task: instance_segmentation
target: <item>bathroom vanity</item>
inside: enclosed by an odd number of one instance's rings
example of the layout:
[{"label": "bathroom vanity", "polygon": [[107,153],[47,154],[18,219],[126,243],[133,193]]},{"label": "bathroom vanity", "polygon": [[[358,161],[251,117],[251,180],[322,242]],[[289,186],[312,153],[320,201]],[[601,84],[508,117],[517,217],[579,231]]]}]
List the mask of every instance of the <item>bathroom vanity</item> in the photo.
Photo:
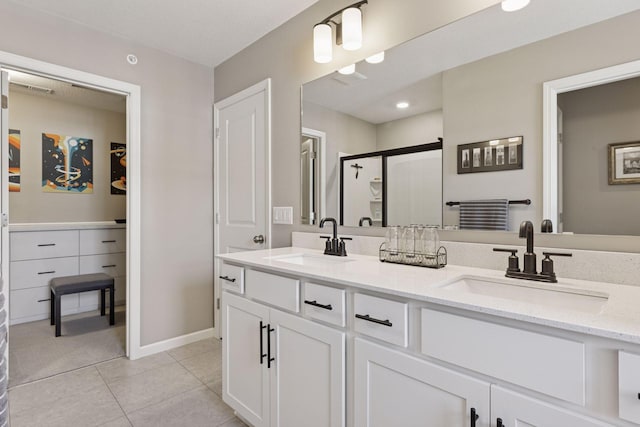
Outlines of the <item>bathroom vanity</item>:
[{"label": "bathroom vanity", "polygon": [[513,426],[517,425],[579,427],[640,425],[640,287],[565,279],[554,285],[506,278],[503,271],[450,265],[438,270],[382,263],[374,256],[330,257],[312,249],[284,248],[221,255],[223,346],[223,400],[253,426]]}]

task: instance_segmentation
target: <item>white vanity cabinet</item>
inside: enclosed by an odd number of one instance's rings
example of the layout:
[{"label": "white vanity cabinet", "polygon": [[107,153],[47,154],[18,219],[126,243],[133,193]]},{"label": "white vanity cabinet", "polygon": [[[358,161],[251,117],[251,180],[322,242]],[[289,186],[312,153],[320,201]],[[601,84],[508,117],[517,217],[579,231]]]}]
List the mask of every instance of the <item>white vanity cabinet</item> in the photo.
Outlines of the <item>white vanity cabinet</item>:
[{"label": "white vanity cabinet", "polygon": [[[286,427],[291,426],[324,426],[341,427],[345,425],[345,333],[225,291],[222,298],[223,338],[223,400],[255,427],[270,426]],[[246,276],[248,288],[252,274]]]},{"label": "white vanity cabinet", "polygon": [[379,427],[396,426],[411,427],[434,426],[461,427],[489,425],[489,396],[490,384],[412,356],[400,351],[393,350],[356,337],[354,347],[354,425],[360,427]]}]

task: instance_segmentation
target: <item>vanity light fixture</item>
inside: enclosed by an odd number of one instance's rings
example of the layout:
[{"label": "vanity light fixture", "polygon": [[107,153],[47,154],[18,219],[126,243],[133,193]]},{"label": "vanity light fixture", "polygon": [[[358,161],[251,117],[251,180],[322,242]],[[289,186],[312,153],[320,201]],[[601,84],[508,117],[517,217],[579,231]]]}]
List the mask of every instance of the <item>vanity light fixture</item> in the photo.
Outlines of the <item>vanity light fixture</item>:
[{"label": "vanity light fixture", "polygon": [[383,51],[376,54],[370,56],[365,59],[366,62],[372,64],[377,64],[383,62],[385,57],[385,52]]},{"label": "vanity light fixture", "polygon": [[401,101],[396,104],[396,108],[400,109],[404,109],[408,108],[410,104],[409,103],[405,101]]},{"label": "vanity light fixture", "polygon": [[[313,34],[314,42],[314,61],[318,63],[329,63],[332,59],[332,28],[330,24],[336,25],[336,44],[341,45],[346,50],[351,51],[359,49],[362,45],[362,14],[361,7],[369,1],[363,0],[344,8],[334,13],[319,23],[314,26]],[[339,22],[333,20],[340,16]]]},{"label": "vanity light fixture", "polygon": [[355,64],[350,64],[352,65],[349,65],[339,69],[338,71],[340,74],[347,75],[353,74],[355,71]]},{"label": "vanity light fixture", "polygon": [[501,7],[502,5],[502,10],[506,12],[511,12],[519,10],[525,7],[529,4],[530,0],[502,0]]}]

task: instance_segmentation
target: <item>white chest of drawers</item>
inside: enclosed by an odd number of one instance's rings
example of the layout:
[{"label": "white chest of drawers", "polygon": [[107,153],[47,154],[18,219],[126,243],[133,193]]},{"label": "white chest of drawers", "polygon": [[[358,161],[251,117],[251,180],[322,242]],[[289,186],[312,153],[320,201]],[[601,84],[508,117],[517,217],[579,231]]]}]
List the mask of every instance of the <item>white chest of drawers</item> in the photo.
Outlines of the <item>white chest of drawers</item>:
[{"label": "white chest of drawers", "polygon": [[[50,304],[49,282],[50,278],[89,273],[104,272],[114,277],[116,289],[115,298],[117,304],[123,304],[126,298],[126,230],[122,228],[75,228],[71,223],[67,229],[41,230],[35,225],[28,231],[10,231],[10,265],[9,269],[10,307],[10,324],[16,324],[49,318]],[[62,296],[62,315],[98,309],[98,292]]]}]

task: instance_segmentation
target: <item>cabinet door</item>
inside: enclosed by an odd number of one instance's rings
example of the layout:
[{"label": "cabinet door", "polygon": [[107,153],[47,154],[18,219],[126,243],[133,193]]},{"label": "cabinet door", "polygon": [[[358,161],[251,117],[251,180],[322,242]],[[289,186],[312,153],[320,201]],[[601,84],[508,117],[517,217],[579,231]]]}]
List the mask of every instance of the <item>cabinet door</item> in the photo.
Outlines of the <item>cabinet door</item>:
[{"label": "cabinet door", "polygon": [[266,357],[260,357],[267,352],[267,329],[269,309],[264,306],[233,295],[224,291],[222,296],[223,352],[223,400],[255,427],[269,426],[269,374]]},{"label": "cabinet door", "polygon": [[577,414],[562,408],[557,407],[545,402],[539,401],[492,384],[491,389],[491,427],[498,426],[497,419],[501,418],[503,427],[515,427],[519,426],[536,427],[603,427],[612,425]]},{"label": "cabinet door", "polygon": [[270,314],[270,322],[275,331],[273,337],[277,350],[274,363],[271,370],[271,425],[279,427],[343,427],[345,423],[345,333],[277,310],[272,310]]},{"label": "cabinet door", "polygon": [[[379,427],[398,426],[409,427],[413,426],[488,427],[490,422],[489,413],[489,384],[394,350],[356,338],[354,358],[354,414],[356,426]],[[477,420],[471,420],[472,409],[478,416]]]}]

